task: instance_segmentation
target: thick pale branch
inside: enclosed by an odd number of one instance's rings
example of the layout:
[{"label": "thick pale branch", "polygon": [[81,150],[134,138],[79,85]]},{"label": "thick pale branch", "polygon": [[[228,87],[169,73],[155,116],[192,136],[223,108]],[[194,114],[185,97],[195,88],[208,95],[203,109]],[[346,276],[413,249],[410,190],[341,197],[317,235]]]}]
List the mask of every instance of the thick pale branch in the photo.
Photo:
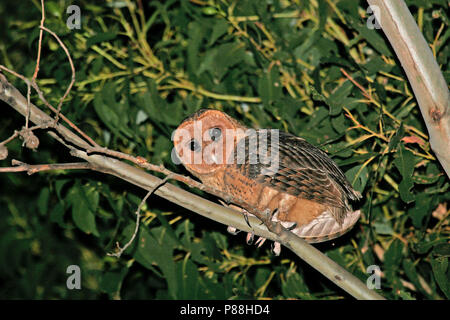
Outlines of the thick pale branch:
[{"label": "thick pale branch", "polygon": [[403,0],[368,0],[370,5],[379,8],[373,11],[379,13],[377,19],[399,59],[406,73],[417,100],[430,137],[431,147],[449,177],[450,177],[450,95],[447,84],[428,44],[419,29],[408,8]]},{"label": "thick pale branch", "polygon": [[[252,227],[248,226],[241,213],[212,202],[168,183],[166,183],[154,191],[157,195],[208,218],[247,232],[253,232],[257,235],[281,243],[294,252],[301,258],[337,285],[356,298],[361,299],[379,300],[384,298],[374,291],[369,289],[364,283],[305,241],[289,231],[281,230],[278,235],[267,230],[266,226],[262,225],[258,219],[250,217],[249,222]],[[163,180],[156,177],[140,169],[111,157],[89,153],[83,150],[90,150],[91,146],[67,128],[59,124],[55,128],[58,133],[48,132],[54,137],[70,149],[72,155],[83,159],[93,165],[97,171],[113,175],[149,191],[160,185]],[[25,97],[0,74],[0,98],[25,117],[27,113],[27,102]],[[30,120],[37,124],[47,123],[53,119],[31,103],[30,108]]]}]

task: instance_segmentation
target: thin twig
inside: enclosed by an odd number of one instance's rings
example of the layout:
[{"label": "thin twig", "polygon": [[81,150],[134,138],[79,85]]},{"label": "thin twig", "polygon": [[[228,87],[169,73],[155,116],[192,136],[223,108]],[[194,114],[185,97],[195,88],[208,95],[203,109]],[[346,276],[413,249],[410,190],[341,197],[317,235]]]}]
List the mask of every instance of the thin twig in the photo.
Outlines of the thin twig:
[{"label": "thin twig", "polygon": [[120,257],[123,253],[133,242],[136,237],[139,230],[140,222],[140,212],[143,206],[149,197],[160,187],[168,181],[171,177],[172,176],[168,175],[158,184],[151,190],[150,190],[142,200],[137,209],[135,213],[136,215],[135,229],[132,236],[128,242],[122,247],[121,248],[119,242],[116,242],[116,252],[112,253],[107,253],[108,256],[111,256]]},{"label": "thin twig", "polygon": [[7,139],[0,143],[0,145],[5,145],[7,144],[19,136],[19,131],[15,130],[13,134],[8,138]]},{"label": "thin twig", "polygon": [[40,25],[41,29],[39,35],[38,50],[38,54],[37,56],[35,69],[34,73],[32,77],[32,82],[35,82],[36,79],[39,71],[40,65],[40,61],[42,44],[43,32],[42,27],[44,26],[45,16],[45,7],[44,0],[41,0],[41,20]]},{"label": "thin twig", "polygon": [[31,87],[29,83],[28,82],[27,85],[27,113],[25,123],[25,127],[27,130],[29,121],[30,103],[31,89]]},{"label": "thin twig", "polygon": [[0,69],[12,74],[13,75],[19,78],[27,84],[31,84],[30,80],[24,76],[8,68],[7,67],[0,64]]},{"label": "thin twig", "polygon": [[56,170],[89,169],[93,169],[93,165],[88,162],[67,163],[55,164],[44,164],[32,165],[13,159],[12,162],[13,167],[0,168],[0,173],[11,172],[26,172],[30,175],[39,172],[43,171]]},{"label": "thin twig", "polygon": [[362,93],[367,99],[372,100],[372,99],[371,95],[367,92],[365,88],[351,77],[343,68],[340,68],[340,70],[346,77],[349,80],[362,91]]},{"label": "thin twig", "polygon": [[[0,145],[5,145],[12,141],[16,138],[20,136],[20,137],[24,138],[31,132],[37,129],[46,129],[50,127],[51,125],[47,123],[43,123],[43,124],[33,126],[33,127],[28,128],[24,127],[20,130],[15,130],[13,134],[8,138],[0,143]],[[27,115],[28,113],[29,109],[28,111],[27,109]],[[28,110],[28,105],[27,108]]]},{"label": "thin twig", "polygon": [[[31,81],[22,75],[0,64],[0,69],[12,74],[17,77],[24,81],[27,85],[31,85],[38,94],[40,100],[52,111],[56,114],[58,110],[54,108],[46,99],[37,83]],[[61,119],[72,128],[94,147],[99,147],[99,145],[80,129],[72,122],[66,117],[62,114],[60,114]]]},{"label": "thin twig", "polygon": [[61,47],[65,52],[69,61],[70,66],[72,71],[72,76],[71,81],[63,96],[61,97],[57,107],[57,110],[55,118],[55,125],[58,121],[60,116],[61,109],[63,102],[71,90],[75,81],[75,70],[74,65],[69,52],[67,48],[61,40],[54,32],[47,28],[42,25],[41,25],[40,29],[44,30],[49,33],[57,40]]}]

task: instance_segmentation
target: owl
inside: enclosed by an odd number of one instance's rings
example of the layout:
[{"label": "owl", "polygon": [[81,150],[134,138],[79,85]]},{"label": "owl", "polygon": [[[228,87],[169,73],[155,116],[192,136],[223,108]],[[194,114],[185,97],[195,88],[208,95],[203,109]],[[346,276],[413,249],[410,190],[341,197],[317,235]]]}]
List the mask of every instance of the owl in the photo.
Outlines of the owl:
[{"label": "owl", "polygon": [[[337,238],[350,230],[360,217],[360,211],[352,209],[351,202],[361,198],[361,194],[353,189],[341,170],[326,153],[299,137],[273,129],[256,129],[248,128],[222,111],[208,109],[201,109],[182,122],[172,136],[177,157],[188,171],[206,185],[221,191],[227,198],[230,207],[241,212],[248,217],[252,208],[262,212],[272,212],[271,221],[277,221],[300,237],[311,243],[317,243]],[[273,252],[278,255],[280,251],[280,243],[274,242]],[[253,233],[248,233],[247,243],[253,242]],[[264,242],[265,238],[259,238],[256,243],[260,247]],[[237,230],[229,226],[228,231],[235,234]]]}]

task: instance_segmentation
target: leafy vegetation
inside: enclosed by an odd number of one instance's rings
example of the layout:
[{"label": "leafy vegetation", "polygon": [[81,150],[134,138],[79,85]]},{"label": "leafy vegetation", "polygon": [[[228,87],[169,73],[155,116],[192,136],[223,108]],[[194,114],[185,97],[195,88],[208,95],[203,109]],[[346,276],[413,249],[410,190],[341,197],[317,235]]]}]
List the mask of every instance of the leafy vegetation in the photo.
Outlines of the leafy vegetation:
[{"label": "leafy vegetation", "polygon": [[[347,235],[317,247],[364,282],[368,279],[367,266],[378,265],[382,273],[380,293],[389,299],[450,299],[449,266],[449,180],[430,149],[425,125],[413,94],[400,64],[381,30],[367,28],[367,2],[351,0],[292,0],[78,1],[82,16],[82,28],[70,30],[66,27],[68,1],[46,1],[46,26],[60,36],[71,53],[76,69],[76,83],[63,106],[63,113],[99,143],[112,149],[140,156],[180,173],[188,173],[171,162],[171,133],[184,118],[201,108],[218,108],[252,127],[275,128],[291,132],[326,150],[345,172],[349,180],[364,196],[360,204],[363,215],[358,225]],[[113,177],[84,171],[53,171],[28,176],[22,173],[1,174],[0,184],[0,298],[48,298],[197,299],[288,298],[311,299],[337,299],[350,297],[285,248],[279,258],[271,255],[269,244],[257,250],[246,245],[242,234],[230,236],[224,226],[194,214],[155,196],[146,202],[138,238],[120,259],[105,255],[114,250],[116,241],[124,244],[134,231],[135,212],[145,192]],[[38,43],[41,4],[34,0],[22,6],[1,2],[0,63],[27,76],[33,75]],[[449,38],[447,0],[409,0],[408,4],[448,81]],[[44,38],[38,82],[50,103],[58,103],[72,77],[65,53],[48,33]],[[17,139],[8,144],[9,158],[0,162],[4,168],[14,158],[31,164],[69,162],[73,161],[64,149],[41,130],[37,133],[41,142],[37,153],[25,149]],[[24,119],[3,103],[0,124],[0,140],[4,140],[23,125]],[[82,269],[82,290],[68,290],[66,268],[74,263]],[[7,76],[25,94],[25,83]],[[44,104],[32,94],[32,101],[46,111]]]}]

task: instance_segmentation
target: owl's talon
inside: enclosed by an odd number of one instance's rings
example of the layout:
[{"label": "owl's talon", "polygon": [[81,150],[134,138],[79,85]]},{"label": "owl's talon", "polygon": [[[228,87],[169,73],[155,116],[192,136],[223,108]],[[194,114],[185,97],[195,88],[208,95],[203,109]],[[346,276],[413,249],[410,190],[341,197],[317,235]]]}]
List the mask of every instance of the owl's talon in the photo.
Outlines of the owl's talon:
[{"label": "owl's talon", "polygon": [[254,237],[254,233],[248,233],[246,239],[247,244],[250,245],[253,243]]},{"label": "owl's talon", "polygon": [[241,231],[239,230],[238,229],[234,227],[228,226],[227,229],[228,232],[233,235],[236,235]]},{"label": "owl's talon", "polygon": [[289,231],[290,231],[294,230],[297,226],[297,223],[295,222],[293,222],[291,226],[285,228]]},{"label": "owl's talon", "polygon": [[274,255],[279,256],[281,251],[281,244],[278,242],[274,242],[272,246],[272,251]]},{"label": "owl's talon", "polygon": [[266,238],[260,237],[259,237],[255,244],[258,248],[259,248],[263,245],[266,240]]},{"label": "owl's talon", "polygon": [[244,213],[244,217],[247,224],[251,229],[252,227],[249,222],[248,218],[248,214]]},{"label": "owl's talon", "polygon": [[271,212],[270,218],[272,221],[273,217],[274,217],[279,213],[279,209],[277,207],[275,210]]}]

